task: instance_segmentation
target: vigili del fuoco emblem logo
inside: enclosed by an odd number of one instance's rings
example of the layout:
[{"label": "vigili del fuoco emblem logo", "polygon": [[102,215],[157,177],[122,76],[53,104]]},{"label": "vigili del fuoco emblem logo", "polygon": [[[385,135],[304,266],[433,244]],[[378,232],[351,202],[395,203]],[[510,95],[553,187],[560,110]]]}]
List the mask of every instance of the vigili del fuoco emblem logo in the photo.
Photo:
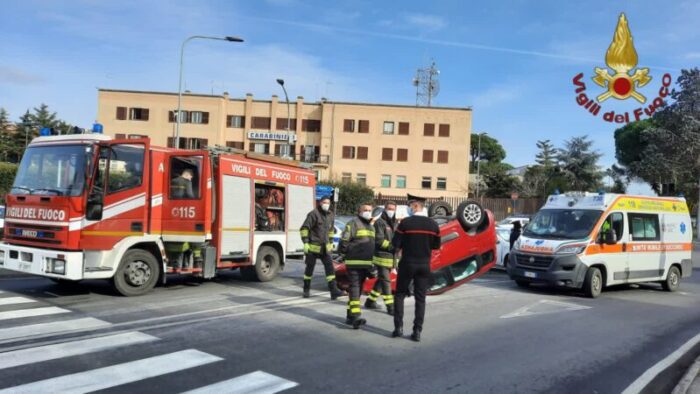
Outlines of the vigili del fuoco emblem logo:
[{"label": "vigili del fuoco emblem logo", "polygon": [[[592,115],[597,117],[602,112],[602,119],[608,122],[623,123],[641,120],[644,116],[651,117],[655,111],[664,104],[664,98],[670,93],[669,89],[672,81],[670,74],[664,74],[661,80],[661,86],[656,97],[648,104],[647,99],[638,89],[648,85],[653,78],[649,75],[649,68],[637,68],[638,58],[626,16],[623,12],[619,17],[612,41],[606,53],[605,60],[607,68],[599,67],[594,68],[595,76],[591,77],[595,84],[605,89],[602,93],[598,94],[593,99],[586,94],[586,85],[583,81],[585,75],[581,72],[573,78],[577,103]],[[619,100],[626,100],[631,98],[643,106],[628,112],[603,111],[602,103],[612,98]]]}]

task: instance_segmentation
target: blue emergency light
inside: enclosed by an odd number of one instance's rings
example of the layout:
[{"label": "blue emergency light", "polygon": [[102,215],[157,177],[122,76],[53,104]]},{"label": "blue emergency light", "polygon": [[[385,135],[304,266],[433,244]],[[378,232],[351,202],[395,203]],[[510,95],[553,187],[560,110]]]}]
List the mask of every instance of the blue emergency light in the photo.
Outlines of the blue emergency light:
[{"label": "blue emergency light", "polygon": [[103,125],[99,123],[94,123],[92,127],[92,132],[98,134],[103,134]]},{"label": "blue emergency light", "polygon": [[45,127],[40,130],[40,136],[48,136],[52,135],[52,129],[48,127]]}]

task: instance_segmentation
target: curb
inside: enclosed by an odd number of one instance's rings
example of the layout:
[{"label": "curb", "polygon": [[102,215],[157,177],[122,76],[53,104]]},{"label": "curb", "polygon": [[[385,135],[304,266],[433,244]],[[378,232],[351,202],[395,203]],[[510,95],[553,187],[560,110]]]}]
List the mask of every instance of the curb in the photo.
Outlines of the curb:
[{"label": "curb", "polygon": [[695,389],[700,388],[700,376],[697,375],[700,373],[700,357],[698,357],[693,364],[692,364],[683,377],[676,386],[672,392],[672,394],[684,394],[688,393],[691,386],[696,386]]}]

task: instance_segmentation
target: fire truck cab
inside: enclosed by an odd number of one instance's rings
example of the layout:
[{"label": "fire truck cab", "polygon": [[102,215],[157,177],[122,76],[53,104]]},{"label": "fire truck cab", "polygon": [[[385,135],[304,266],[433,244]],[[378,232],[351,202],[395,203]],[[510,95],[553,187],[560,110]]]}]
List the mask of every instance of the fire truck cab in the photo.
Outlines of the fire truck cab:
[{"label": "fire truck cab", "polygon": [[111,279],[117,292],[127,296],[140,295],[151,290],[158,282],[165,283],[167,273],[188,274],[207,279],[216,275],[217,270],[239,268],[245,278],[262,281],[272,280],[284,266],[285,256],[302,254],[303,245],[298,232],[306,214],[314,207],[315,176],[297,162],[232,149],[182,150],[151,146],[149,139],[114,140],[100,133],[37,137],[28,147],[23,157],[10,193],[6,198],[6,221],[3,241],[0,245],[0,267],[60,280]]}]

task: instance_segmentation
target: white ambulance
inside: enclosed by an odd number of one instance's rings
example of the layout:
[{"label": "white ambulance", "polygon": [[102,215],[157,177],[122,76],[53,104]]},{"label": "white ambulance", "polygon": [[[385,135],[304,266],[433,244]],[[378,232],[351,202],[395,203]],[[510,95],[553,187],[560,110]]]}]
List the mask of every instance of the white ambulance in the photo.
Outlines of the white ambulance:
[{"label": "white ambulance", "polygon": [[597,297],[605,286],[643,282],[659,282],[665,290],[674,291],[679,287],[680,279],[692,275],[692,231],[691,220],[685,199],[668,197],[659,198],[613,194],[573,192],[562,195],[551,195],[538,213],[524,229],[521,237],[514,245],[507,268],[509,277],[521,287],[526,287],[533,283],[543,283],[553,286],[580,289],[589,297]]}]

